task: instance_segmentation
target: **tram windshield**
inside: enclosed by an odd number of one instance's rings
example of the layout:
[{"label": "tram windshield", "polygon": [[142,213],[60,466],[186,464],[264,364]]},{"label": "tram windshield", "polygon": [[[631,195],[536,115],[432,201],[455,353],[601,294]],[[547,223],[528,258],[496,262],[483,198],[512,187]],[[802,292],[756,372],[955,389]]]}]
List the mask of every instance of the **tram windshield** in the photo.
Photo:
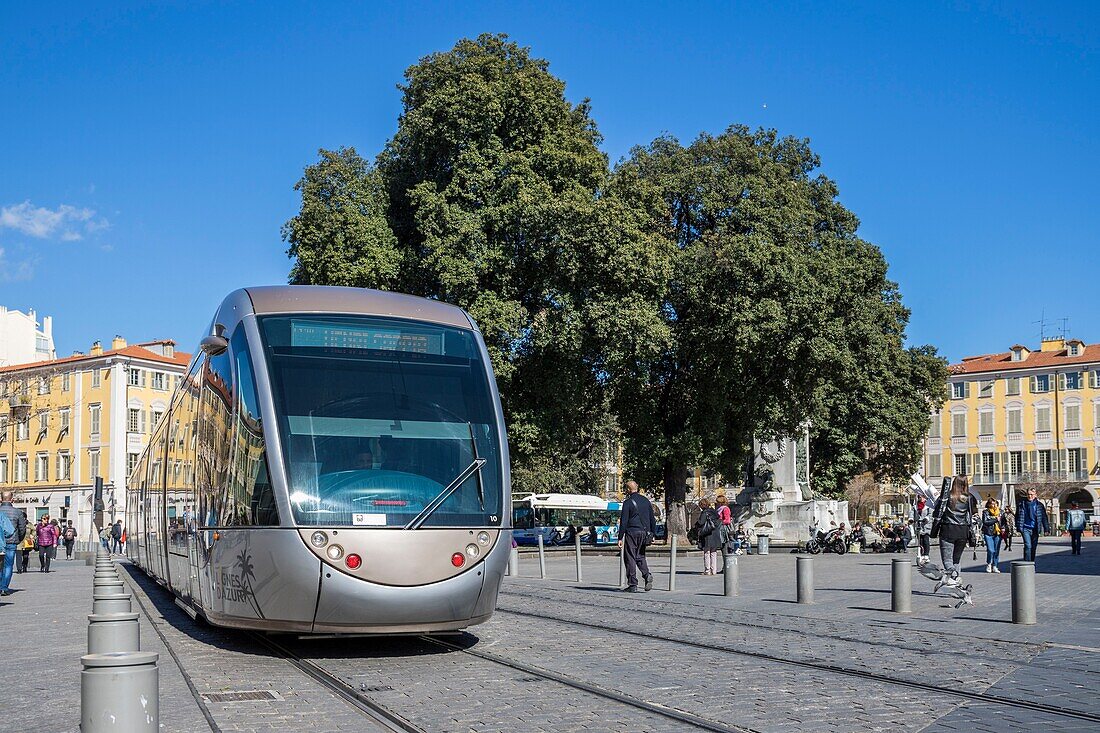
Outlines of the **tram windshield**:
[{"label": "tram windshield", "polygon": [[[501,450],[488,374],[472,331],[433,324],[365,316],[292,315],[259,318],[280,430],[293,512],[298,525],[404,527],[422,522],[424,527],[500,525],[502,513]],[[448,487],[455,489],[441,504],[438,499]]]}]

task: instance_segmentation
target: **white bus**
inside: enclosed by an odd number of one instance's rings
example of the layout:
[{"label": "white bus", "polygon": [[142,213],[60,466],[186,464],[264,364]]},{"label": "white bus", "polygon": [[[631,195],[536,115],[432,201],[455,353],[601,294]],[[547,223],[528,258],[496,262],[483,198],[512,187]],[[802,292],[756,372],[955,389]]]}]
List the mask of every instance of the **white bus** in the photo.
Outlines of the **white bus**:
[{"label": "white bus", "polygon": [[518,545],[535,545],[541,533],[546,546],[574,544],[575,534],[579,533],[584,544],[604,545],[615,544],[618,540],[618,520],[621,502],[604,500],[598,496],[550,493],[544,494],[513,495],[513,535]]}]

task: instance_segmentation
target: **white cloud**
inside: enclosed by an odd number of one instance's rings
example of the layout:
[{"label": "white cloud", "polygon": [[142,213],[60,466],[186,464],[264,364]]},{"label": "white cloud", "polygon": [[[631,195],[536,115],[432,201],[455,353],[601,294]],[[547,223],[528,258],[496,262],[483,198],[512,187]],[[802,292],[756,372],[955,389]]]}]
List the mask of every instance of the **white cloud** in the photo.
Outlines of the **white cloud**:
[{"label": "white cloud", "polygon": [[42,239],[58,236],[64,241],[76,241],[82,239],[84,235],[100,231],[109,227],[109,222],[103,217],[96,218],[96,213],[93,209],[62,204],[55,209],[35,206],[27,200],[21,203],[0,208],[0,229],[9,228],[29,236]]},{"label": "white cloud", "polygon": [[9,261],[4,248],[0,248],[0,282],[8,282],[25,280],[29,280],[33,277],[34,271],[34,262],[31,260],[24,260],[17,262],[13,262]]}]

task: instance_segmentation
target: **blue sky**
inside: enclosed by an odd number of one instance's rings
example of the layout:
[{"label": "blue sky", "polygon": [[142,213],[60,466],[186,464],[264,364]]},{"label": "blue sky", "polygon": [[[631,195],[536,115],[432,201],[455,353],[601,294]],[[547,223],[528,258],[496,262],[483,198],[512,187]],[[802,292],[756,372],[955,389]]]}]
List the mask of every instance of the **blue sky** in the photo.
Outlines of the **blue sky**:
[{"label": "blue sky", "polygon": [[810,138],[846,204],[862,219],[861,235],[882,246],[912,314],[911,343],[933,343],[950,359],[1038,341],[1038,319],[1068,317],[1072,336],[1100,342],[1097,264],[1100,260],[1100,199],[1094,176],[1100,162],[1100,3],[713,3],[425,3],[383,7],[377,3],[190,3],[6,3],[0,16],[0,304],[54,316],[57,348],[62,356],[118,333],[133,341],[170,336],[190,350],[223,295],[241,284],[284,283],[289,267],[279,226],[297,210],[293,185],[320,147],[351,145],[372,157],[395,130],[402,72],[422,56],[482,32],[505,32],[549,61],[573,101],[588,97],[612,161],[663,132],[687,140],[737,122]]}]

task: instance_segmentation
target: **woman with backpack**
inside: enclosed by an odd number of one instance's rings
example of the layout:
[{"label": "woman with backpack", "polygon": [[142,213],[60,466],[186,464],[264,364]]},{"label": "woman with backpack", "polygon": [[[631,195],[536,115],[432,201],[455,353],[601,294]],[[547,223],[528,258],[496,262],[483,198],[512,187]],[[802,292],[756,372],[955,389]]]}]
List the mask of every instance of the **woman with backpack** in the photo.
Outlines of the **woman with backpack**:
[{"label": "woman with backpack", "polygon": [[940,494],[933,511],[932,537],[939,537],[941,561],[944,575],[938,583],[934,592],[944,585],[951,586],[959,586],[960,562],[964,551],[970,542],[971,526],[978,507],[977,501],[969,492],[969,482],[965,476],[956,476],[952,481],[950,490]]},{"label": "woman with backpack", "polygon": [[721,522],[718,512],[712,508],[709,499],[701,498],[698,503],[701,513],[694,526],[696,541],[699,548],[703,550],[704,568],[703,575],[717,575],[718,559],[722,546],[722,537]]}]

